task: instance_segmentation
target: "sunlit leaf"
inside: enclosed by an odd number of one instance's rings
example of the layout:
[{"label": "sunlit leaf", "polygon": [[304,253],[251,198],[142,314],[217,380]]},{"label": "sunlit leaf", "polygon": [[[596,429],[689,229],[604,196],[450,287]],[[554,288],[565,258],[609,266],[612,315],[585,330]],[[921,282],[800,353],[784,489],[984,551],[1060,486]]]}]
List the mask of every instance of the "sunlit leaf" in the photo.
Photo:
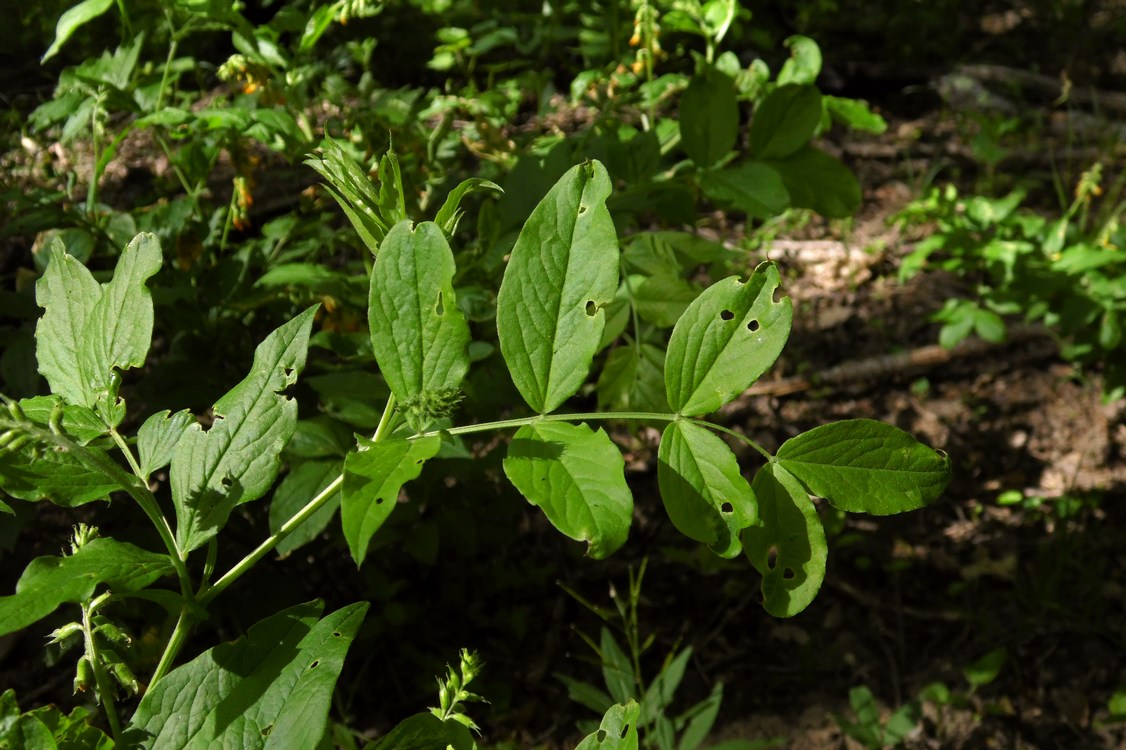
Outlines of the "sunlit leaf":
[{"label": "sunlit leaf", "polygon": [[500,186],[489,180],[481,178],[469,178],[464,180],[448,194],[445,201],[435,217],[435,223],[448,235],[453,235],[464,212],[460,207],[460,203],[468,193],[476,191],[494,191],[498,193],[504,192]]},{"label": "sunlit leaf", "polygon": [[259,750],[304,750],[317,747],[325,732],[333,691],[347,652],[369,606],[366,602],[349,605],[319,620],[324,604],[315,602],[294,606],[252,626],[242,639],[214,647],[168,674],[147,691],[126,731],[126,741],[151,750]]},{"label": "sunlit leaf", "polygon": [[353,559],[359,567],[364,561],[371,538],[383,524],[395,507],[401,486],[418,477],[425,461],[436,455],[441,445],[440,437],[432,436],[409,441],[400,439],[389,439],[376,442],[362,441],[360,450],[351,453],[346,457],[341,502],[341,524]]},{"label": "sunlit leaf", "polygon": [[549,414],[578,390],[584,381],[601,338],[605,322],[604,307],[610,304],[617,290],[619,261],[616,232],[605,202],[611,191],[610,179],[601,163],[595,161],[574,167],[562,177],[533,211],[514,246],[497,298],[497,324],[500,347],[517,388],[534,411]]},{"label": "sunlit leaf", "polygon": [[142,472],[146,477],[166,466],[171,462],[175,447],[190,425],[195,423],[195,418],[189,411],[182,410],[173,414],[167,409],[149,417],[138,430],[137,439],[138,458]]},{"label": "sunlit leaf", "polygon": [[637,726],[641,708],[635,701],[631,700],[627,704],[610,706],[603,718],[598,730],[581,741],[575,750],[637,750],[639,746],[639,738]]},{"label": "sunlit leaf", "polygon": [[756,502],[750,486],[740,473],[735,455],[721,439],[708,429],[681,419],[668,424],[662,435],[658,456],[658,481],[665,508],[675,527],[688,537],[706,544],[718,555],[729,558],[738,554],[741,548],[739,535],[743,529],[755,523],[757,516]]},{"label": "sunlit leaf", "polygon": [[40,60],[41,63],[45,62],[57,53],[77,29],[105,13],[113,4],[113,0],[84,0],[66,11],[59,17],[56,25],[55,38]]},{"label": "sunlit leaf", "polygon": [[950,479],[950,461],[947,456],[918,442],[909,434],[891,425],[874,420],[858,419],[827,424],[808,431],[786,441],[776,452],[777,463],[795,477],[813,494],[824,498],[842,510],[883,515],[900,513],[919,508],[934,500],[944,490]]},{"label": "sunlit leaf", "polygon": [[633,500],[624,476],[624,462],[619,451],[603,430],[592,431],[587,425],[561,422],[538,422],[521,427],[514,436],[502,465],[506,475],[529,502],[540,507],[554,526],[567,537],[589,543],[588,555],[595,558],[604,558],[620,547],[626,540],[632,519]]},{"label": "sunlit leaf", "polygon": [[751,484],[758,502],[760,525],[747,528],[743,534],[744,551],[751,563],[762,576],[763,608],[776,617],[791,617],[804,610],[815,597],[824,578],[827,555],[827,544],[824,529],[809,496],[793,476],[774,462],[760,468]]},{"label": "sunlit leaf", "polygon": [[177,520],[177,540],[181,550],[190,551],[205,543],[221,529],[234,506],[260,498],[272,485],[280,467],[280,453],[294,432],[297,418],[297,402],[281,392],[296,382],[297,375],[304,366],[311,324],[317,308],[313,306],[271,333],[256,349],[251,370],[247,377],[219,400],[213,407],[214,421],[206,431],[197,423],[191,424],[178,441],[171,459],[170,481]]},{"label": "sunlit leaf", "polygon": [[666,391],[670,406],[679,413],[688,416],[699,416],[713,411],[743,392],[775,361],[788,338],[793,308],[788,297],[774,302],[774,295],[780,281],[777,269],[771,264],[762,264],[745,283],[734,276],[723,279],[707,289],[692,303],[676,325],[670,339],[665,366]]},{"label": "sunlit leaf", "polygon": [[136,591],[144,588],[173,570],[170,557],[149,552],[134,545],[108,538],[98,538],[89,542],[67,557],[50,556],[38,557],[30,562],[16,584],[16,594],[0,597],[0,635],[17,631],[47,616],[64,603],[85,601],[92,597],[98,585],[105,584],[116,593]]}]

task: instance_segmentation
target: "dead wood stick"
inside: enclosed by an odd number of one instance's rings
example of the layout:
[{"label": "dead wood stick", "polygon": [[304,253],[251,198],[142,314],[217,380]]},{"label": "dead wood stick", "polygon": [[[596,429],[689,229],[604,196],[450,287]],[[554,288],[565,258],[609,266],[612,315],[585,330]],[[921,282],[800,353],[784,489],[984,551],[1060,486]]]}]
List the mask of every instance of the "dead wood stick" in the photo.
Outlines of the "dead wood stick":
[{"label": "dead wood stick", "polygon": [[[979,81],[1014,85],[1037,91],[1043,95],[1058,98],[1064,91],[1065,84],[1061,78],[1038,74],[1024,70],[1000,65],[972,64],[959,66],[956,71]],[[1126,93],[1075,86],[1066,92],[1068,100],[1083,106],[1096,107],[1109,111],[1126,112]]]},{"label": "dead wood stick", "polygon": [[810,376],[796,376],[774,381],[756,383],[738,398],[723,408],[722,413],[727,416],[746,409],[748,399],[760,396],[783,396],[815,388],[840,386],[853,382],[872,382],[928,369],[958,359],[981,356],[989,352],[1017,342],[1038,339],[1051,340],[1049,332],[1040,325],[1021,325],[1009,327],[1007,341],[995,344],[977,338],[967,339],[948,349],[939,345],[928,345],[904,352],[849,361]]}]

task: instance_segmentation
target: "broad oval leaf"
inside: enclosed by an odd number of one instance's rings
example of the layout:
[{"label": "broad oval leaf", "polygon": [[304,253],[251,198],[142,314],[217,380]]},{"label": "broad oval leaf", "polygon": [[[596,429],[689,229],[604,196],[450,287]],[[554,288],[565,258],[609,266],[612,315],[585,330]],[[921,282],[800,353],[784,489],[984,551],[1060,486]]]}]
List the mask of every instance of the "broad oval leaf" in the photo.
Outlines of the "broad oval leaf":
[{"label": "broad oval leaf", "polygon": [[94,400],[82,377],[78,354],[85,333],[87,320],[101,296],[101,288],[90,272],[74,257],[66,253],[62,241],[56,238],[48,248],[48,265],[43,275],[36,283],[36,303],[45,310],[36,327],[36,355],[40,372],[46,379],[53,393],[63,397],[68,403],[92,407]]},{"label": "broad oval leaf", "polygon": [[755,218],[768,219],[777,216],[791,206],[790,196],[782,177],[773,166],[760,162],[748,161],[733,167],[706,173],[700,177],[700,185],[707,197],[716,202],[729,205]]},{"label": "broad oval leaf", "polygon": [[693,423],[678,420],[668,424],[662,435],[658,456],[658,480],[663,503],[673,525],[688,537],[708,545],[713,552],[725,558],[735,557],[741,550],[739,535],[743,529],[755,523],[758,514],[756,501],[750,486],[742,476],[735,456],[724,442],[709,430]]},{"label": "broad oval leaf", "polygon": [[[384,238],[371,275],[368,316],[373,350],[381,371],[402,407],[410,414],[413,406],[423,413],[431,400],[447,400],[458,387],[468,367],[469,330],[465,317],[457,305],[452,283],[455,267],[454,257],[441,228],[433,222],[425,222],[413,228],[408,220],[396,224]],[[421,419],[415,429],[424,430],[426,420]]]},{"label": "broad oval leaf", "polygon": [[50,614],[63,603],[89,600],[99,584],[107,584],[116,594],[140,590],[173,571],[171,560],[167,555],[156,554],[127,543],[108,538],[97,538],[85,544],[67,557],[47,556],[36,558],[29,563],[17,583],[15,595],[0,597],[0,635],[18,631]]},{"label": "broad oval leaf", "polygon": [[845,218],[851,216],[859,209],[862,198],[861,186],[855,175],[841,162],[832,156],[809,145],[782,159],[773,160],[768,163],[779,174],[789,194],[791,203],[794,207],[811,209],[828,218]]},{"label": "broad oval leaf", "polygon": [[771,614],[778,617],[791,617],[804,610],[815,597],[824,579],[828,551],[824,529],[816,510],[808,495],[795,478],[777,464],[771,463],[760,468],[751,484],[758,501],[760,525],[749,528],[743,534],[744,551],[753,566],[763,577],[762,585],[763,607]]},{"label": "broad oval leaf", "polygon": [[735,144],[738,131],[738,107],[734,83],[729,76],[709,66],[692,78],[681,96],[678,121],[682,144],[689,157],[698,167],[705,168],[710,167],[731,151]]},{"label": "broad oval leaf", "polygon": [[146,477],[166,466],[171,462],[175,447],[180,438],[195,421],[194,417],[188,410],[182,410],[173,414],[167,409],[149,417],[140,427],[137,434],[138,458],[142,472]]},{"label": "broad oval leaf", "polygon": [[216,402],[213,408],[215,420],[205,432],[198,423],[190,425],[176,444],[171,461],[170,482],[177,519],[177,544],[186,553],[204,544],[221,529],[234,506],[260,498],[272,485],[280,467],[280,454],[295,430],[297,418],[297,403],[281,393],[294,383],[305,362],[311,326],[317,307],[313,306],[273,332],[256,349],[251,370],[247,377]]},{"label": "broad oval leaf", "polygon": [[[32,443],[15,450],[0,451],[0,488],[11,496],[28,501],[49,500],[59,506],[73,507],[108,498],[112,492],[123,489],[119,481],[85,462],[73,452],[56,450],[50,447],[38,448]],[[87,454],[99,454],[107,463],[114,461],[100,448],[86,447]]]},{"label": "broad oval leaf", "polygon": [[341,501],[341,524],[352,556],[358,567],[364,561],[370,540],[386,520],[394,508],[402,485],[418,477],[425,461],[436,455],[441,445],[441,440],[437,435],[409,441],[402,439],[389,439],[376,442],[362,441],[362,450],[350,453],[345,459]]},{"label": "broad oval leaf", "polygon": [[824,498],[842,510],[880,515],[896,514],[923,507],[940,495],[949,482],[951,467],[949,457],[918,442],[909,434],[891,425],[874,420],[858,419],[822,425],[788,440],[776,452],[776,461],[803,484],[813,494]]},{"label": "broad oval leaf", "polygon": [[470,731],[466,726],[451,718],[443,721],[432,713],[427,712],[413,715],[402,721],[376,742],[364,747],[373,750],[476,750],[477,746]]},{"label": "broad oval leaf", "polygon": [[784,42],[784,46],[790,50],[790,58],[785,61],[778,75],[777,80],[777,85],[796,84],[813,84],[821,71],[822,63],[822,56],[818,44],[811,38],[800,35],[794,35],[787,38]]},{"label": "broad oval leaf", "polygon": [[821,119],[822,113],[821,95],[814,86],[790,84],[776,88],[758,106],[752,120],[750,135],[750,149],[753,156],[759,159],[773,159],[786,157],[809,143]]},{"label": "broad oval leaf", "polygon": [[505,473],[513,484],[530,503],[540,507],[551,522],[562,533],[572,539],[589,542],[588,554],[598,560],[610,555],[625,542],[632,519],[633,501],[624,476],[624,462],[618,449],[601,429],[594,431],[586,425],[561,422],[539,422],[522,426],[515,435],[503,463]]},{"label": "broad oval leaf", "polygon": [[775,302],[774,294],[780,282],[778,271],[772,264],[764,263],[757,268],[745,283],[733,276],[713,284],[695,300],[677,323],[670,338],[665,367],[665,379],[668,402],[677,413],[688,416],[698,416],[714,411],[744,391],[776,360],[788,337],[792,318],[792,306],[788,297]]},{"label": "broad oval leaf", "polygon": [[170,672],[146,692],[125,734],[126,745],[156,750],[304,750],[318,746],[325,732],[332,694],[346,654],[369,606],[366,602],[349,605],[319,620],[324,603],[312,602],[289,608],[250,627],[244,638],[215,647]]},{"label": "broad oval leaf", "polygon": [[619,259],[616,232],[605,202],[611,191],[609,176],[601,163],[593,161],[572,168],[554,186],[534,210],[518,236],[497,297],[497,327],[501,351],[516,386],[528,404],[539,413],[550,413],[577,391],[586,378],[606,324],[604,308],[613,300],[618,282]]}]

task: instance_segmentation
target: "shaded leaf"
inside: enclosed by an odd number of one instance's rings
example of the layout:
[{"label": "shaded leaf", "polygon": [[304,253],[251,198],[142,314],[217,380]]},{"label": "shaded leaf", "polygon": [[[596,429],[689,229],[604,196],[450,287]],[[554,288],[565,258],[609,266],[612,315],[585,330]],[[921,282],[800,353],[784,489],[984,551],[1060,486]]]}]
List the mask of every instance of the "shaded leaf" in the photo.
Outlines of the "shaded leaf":
[{"label": "shaded leaf", "polygon": [[883,515],[899,513],[923,507],[940,495],[950,480],[950,462],[947,456],[918,442],[909,434],[891,425],[874,420],[856,419],[823,425],[801,434],[785,442],[776,453],[776,462],[795,477],[813,494],[824,498],[842,510]]},{"label": "shaded leaf", "polygon": [[444,722],[432,713],[427,712],[414,715],[402,721],[383,737],[371,746],[371,750],[450,750],[473,750],[477,747],[467,727],[452,719]]},{"label": "shaded leaf", "polygon": [[[289,472],[277,487],[270,502],[269,525],[271,534],[276,533],[280,527],[341,475],[343,468],[341,460],[305,461],[292,466]],[[331,522],[340,504],[340,493],[336,492],[312,515],[280,542],[276,548],[277,555],[284,557],[317,537]]]},{"label": "shaded leaf", "polygon": [[704,174],[700,178],[700,184],[706,196],[716,202],[729,205],[755,218],[767,219],[778,215],[790,207],[790,196],[782,177],[774,167],[760,162],[748,161],[732,167]]},{"label": "shaded leaf", "polygon": [[634,288],[634,302],[638,315],[645,320],[659,327],[668,328],[673,327],[690,304],[700,293],[700,288],[676,274],[661,273],[645,279],[639,286]]},{"label": "shaded leaf", "polygon": [[822,113],[821,95],[814,86],[791,84],[777,87],[758,105],[752,121],[750,135],[750,149],[753,156],[759,159],[775,159],[788,156],[809,143],[820,121]]},{"label": "shaded leaf", "polygon": [[772,264],[761,264],[745,283],[733,276],[713,284],[695,300],[677,323],[671,336],[665,366],[665,378],[668,401],[673,409],[686,416],[698,416],[715,410],[744,391],[774,362],[788,338],[792,315],[792,306],[788,297],[774,302],[774,295],[780,281],[777,269]]},{"label": "shaded leaf", "polygon": [[784,158],[768,162],[781,176],[794,207],[811,209],[828,218],[845,218],[854,214],[860,207],[862,196],[860,184],[854,174],[836,158],[813,147],[805,147]]},{"label": "shaded leaf", "polygon": [[594,431],[586,425],[561,422],[539,422],[522,426],[514,436],[503,464],[504,471],[513,484],[529,502],[540,507],[551,522],[562,533],[572,539],[589,542],[588,554],[597,559],[607,557],[625,542],[632,519],[633,501],[624,476],[624,462],[618,449],[601,429]]},{"label": "shaded leaf", "polygon": [[697,75],[692,78],[681,96],[678,120],[682,144],[687,154],[698,167],[705,168],[710,167],[731,151],[735,144],[738,128],[738,107],[734,83],[730,77],[708,65]]},{"label": "shaded leaf", "polygon": [[757,521],[757,505],[750,486],[742,476],[735,456],[727,445],[710,430],[690,422],[678,420],[668,424],[662,435],[658,456],[658,481],[664,506],[674,526],[688,537],[706,544],[716,554],[729,559],[741,551],[740,532]]},{"label": "shaded leaf", "polygon": [[520,393],[533,409],[541,413],[550,413],[577,391],[585,379],[605,325],[604,307],[610,304],[617,290],[619,261],[616,232],[605,202],[612,189],[605,168],[596,161],[573,167],[554,186],[532,212],[513,248],[497,298],[497,326],[501,351]]},{"label": "shaded leaf", "polygon": [[804,610],[815,597],[824,578],[827,555],[827,545],[824,529],[809,496],[793,476],[774,462],[760,468],[751,484],[758,502],[760,525],[749,528],[743,534],[744,551],[753,566],[763,577],[762,585],[763,605],[767,612],[777,617],[791,617]]},{"label": "shaded leaf", "polygon": [[616,348],[608,356],[597,384],[599,407],[604,409],[611,407],[626,411],[644,411],[663,412],[668,410],[664,389],[663,375],[665,351],[648,343],[637,346],[627,345]]}]

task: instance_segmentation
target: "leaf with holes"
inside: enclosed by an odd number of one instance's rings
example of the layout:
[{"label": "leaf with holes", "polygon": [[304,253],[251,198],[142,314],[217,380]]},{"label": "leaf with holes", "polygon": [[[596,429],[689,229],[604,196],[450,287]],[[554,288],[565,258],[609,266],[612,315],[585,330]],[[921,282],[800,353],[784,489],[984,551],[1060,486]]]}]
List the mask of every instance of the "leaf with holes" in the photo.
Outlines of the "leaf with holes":
[{"label": "leaf with holes", "polygon": [[823,526],[810,498],[795,478],[774,462],[760,468],[751,484],[758,502],[761,525],[749,528],[743,534],[744,551],[753,566],[763,577],[762,585],[763,607],[771,614],[778,617],[791,617],[804,610],[815,597],[824,578],[827,556],[827,544]]},{"label": "leaf with holes", "polygon": [[127,543],[108,538],[98,538],[89,542],[67,557],[50,556],[38,557],[30,562],[16,584],[16,594],[0,597],[0,635],[18,631],[49,615],[64,603],[86,601],[92,597],[98,585],[106,584],[116,593],[120,594],[143,589],[173,570],[170,558],[166,555],[156,554]]},{"label": "leaf with holes", "polygon": [[[381,371],[406,414],[425,413],[428,400],[445,398],[457,389],[468,367],[469,330],[465,317],[457,305],[452,284],[455,268],[453,254],[440,227],[431,221],[413,228],[408,220],[393,226],[383,241],[371,274],[368,317],[373,351]],[[418,431],[425,430],[427,419],[419,418],[413,426]]]},{"label": "leaf with holes", "polygon": [[274,331],[257,347],[250,374],[213,405],[214,421],[205,432],[198,423],[190,424],[177,443],[171,457],[170,484],[176,509],[178,546],[186,552],[197,548],[216,535],[235,506],[261,497],[272,485],[280,467],[280,454],[296,428],[298,403],[281,392],[294,383],[305,362],[311,326],[317,307],[313,306]]},{"label": "leaf with holes", "polygon": [[631,700],[624,704],[612,706],[606,712],[597,731],[589,735],[577,746],[575,750],[637,750],[639,746],[639,737],[637,727],[641,709],[640,705]]},{"label": "leaf with holes", "polygon": [[806,487],[810,493],[824,498],[842,510],[880,515],[896,514],[920,508],[937,498],[949,483],[951,467],[949,457],[916,441],[911,435],[891,425],[874,420],[858,419],[832,423],[815,428],[788,440],[777,450],[776,461]]},{"label": "leaf with holes", "polygon": [[719,437],[705,428],[679,419],[668,424],[663,433],[658,454],[658,482],[665,509],[676,528],[688,537],[706,544],[716,554],[726,558],[735,557],[741,550],[739,535],[743,529],[755,523],[758,514],[755,499],[748,482],[741,476],[735,455]]},{"label": "leaf with holes", "polygon": [[624,462],[619,451],[602,429],[594,431],[586,425],[561,422],[539,422],[522,426],[514,436],[503,463],[505,475],[529,502],[540,507],[558,530],[572,539],[589,542],[588,554],[597,559],[604,558],[619,548],[626,540],[632,519],[633,501],[624,476]]},{"label": "leaf with holes", "polygon": [[611,191],[609,176],[601,163],[594,161],[571,168],[554,186],[532,212],[514,246],[497,298],[497,325],[500,348],[518,390],[533,409],[546,415],[577,391],[586,378],[605,325],[604,307],[612,302],[617,288],[619,262],[616,232],[605,202]]},{"label": "leaf with holes", "polygon": [[46,311],[36,327],[37,356],[40,370],[55,393],[73,404],[93,408],[110,424],[116,424],[125,414],[117,402],[118,370],[139,367],[144,363],[151,341],[153,322],[153,303],[145,282],[160,269],[162,258],[159,242],[153,234],[143,233],[136,236],[121,253],[111,282],[99,285],[90,272],[64,250],[61,241],[50,245],[48,267],[36,285],[36,301]]},{"label": "leaf with holes", "polygon": [[665,379],[668,402],[677,413],[687,416],[698,416],[714,411],[744,391],[776,360],[788,337],[793,313],[789,298],[773,301],[780,280],[777,269],[771,264],[761,264],[745,283],[734,276],[721,280],[707,289],[695,300],[677,323],[670,338],[665,368]]},{"label": "leaf with holes", "polygon": [[126,745],[156,750],[202,750],[206,749],[255,750],[260,748],[301,750],[317,747],[325,733],[332,694],[346,654],[369,606],[366,602],[349,605],[319,620],[324,604],[318,601],[294,606],[253,625],[244,637],[215,647],[170,672],[147,691],[125,732]]},{"label": "leaf with holes", "polygon": [[390,439],[377,442],[361,440],[361,449],[346,456],[341,499],[341,524],[352,556],[359,567],[364,561],[371,538],[383,524],[394,508],[402,485],[418,477],[425,461],[437,454],[442,442],[437,435],[414,440]]}]

